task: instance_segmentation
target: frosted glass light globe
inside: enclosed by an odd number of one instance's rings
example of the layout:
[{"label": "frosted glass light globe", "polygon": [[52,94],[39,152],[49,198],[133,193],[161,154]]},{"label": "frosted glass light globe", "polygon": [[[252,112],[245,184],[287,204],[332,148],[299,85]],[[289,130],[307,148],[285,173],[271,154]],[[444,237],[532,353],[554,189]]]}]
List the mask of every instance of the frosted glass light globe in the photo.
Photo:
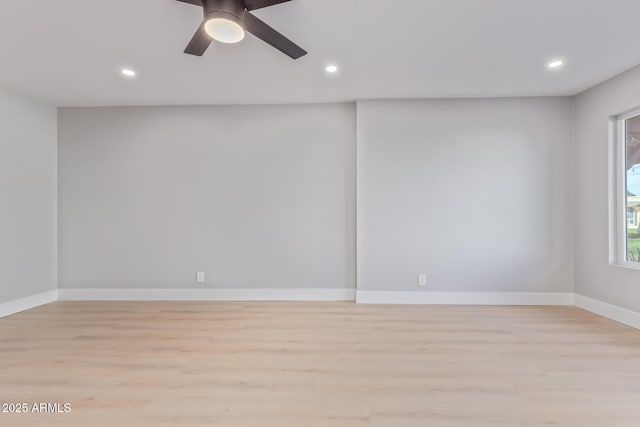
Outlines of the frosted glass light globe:
[{"label": "frosted glass light globe", "polygon": [[237,43],[243,40],[245,36],[245,31],[241,25],[229,19],[223,18],[212,18],[207,21],[205,25],[205,30],[207,34],[215,40],[224,43]]}]

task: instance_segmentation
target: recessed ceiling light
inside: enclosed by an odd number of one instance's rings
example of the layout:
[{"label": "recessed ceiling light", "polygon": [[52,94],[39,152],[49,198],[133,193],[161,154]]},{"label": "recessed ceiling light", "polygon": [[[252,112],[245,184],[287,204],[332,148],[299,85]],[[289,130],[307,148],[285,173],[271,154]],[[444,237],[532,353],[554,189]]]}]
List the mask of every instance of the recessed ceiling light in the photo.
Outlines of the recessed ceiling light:
[{"label": "recessed ceiling light", "polygon": [[123,76],[131,78],[136,77],[137,73],[133,70],[128,68],[123,68],[121,71],[121,72]]},{"label": "recessed ceiling light", "polygon": [[554,60],[548,64],[548,68],[552,69],[561,67],[564,63],[562,60]]},{"label": "recessed ceiling light", "polygon": [[327,73],[333,74],[337,73],[338,69],[339,68],[335,65],[328,65],[325,69]]}]

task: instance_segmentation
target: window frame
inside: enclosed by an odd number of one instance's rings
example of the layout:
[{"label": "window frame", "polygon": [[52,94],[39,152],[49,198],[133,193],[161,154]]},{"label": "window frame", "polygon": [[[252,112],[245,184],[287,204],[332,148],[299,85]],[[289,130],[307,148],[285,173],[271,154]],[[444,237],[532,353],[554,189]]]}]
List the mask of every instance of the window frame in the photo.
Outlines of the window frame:
[{"label": "window frame", "polygon": [[630,111],[611,118],[610,127],[611,148],[610,152],[612,163],[612,184],[610,214],[610,265],[640,270],[640,262],[627,261],[627,230],[628,226],[627,209],[626,145],[627,141],[626,122],[631,119],[640,116],[640,107]]}]

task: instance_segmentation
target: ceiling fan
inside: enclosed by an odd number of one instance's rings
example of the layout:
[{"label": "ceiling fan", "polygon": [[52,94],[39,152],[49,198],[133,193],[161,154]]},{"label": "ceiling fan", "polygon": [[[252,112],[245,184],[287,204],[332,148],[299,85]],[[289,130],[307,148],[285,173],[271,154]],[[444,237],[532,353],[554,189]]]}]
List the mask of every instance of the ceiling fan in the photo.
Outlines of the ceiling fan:
[{"label": "ceiling fan", "polygon": [[297,59],[307,54],[306,51],[249,12],[253,10],[264,8],[289,1],[291,0],[176,0],[202,7],[204,14],[204,19],[184,52],[191,55],[202,56],[214,40],[224,43],[237,43],[244,39],[245,31],[252,34],[279,50],[293,59]]}]

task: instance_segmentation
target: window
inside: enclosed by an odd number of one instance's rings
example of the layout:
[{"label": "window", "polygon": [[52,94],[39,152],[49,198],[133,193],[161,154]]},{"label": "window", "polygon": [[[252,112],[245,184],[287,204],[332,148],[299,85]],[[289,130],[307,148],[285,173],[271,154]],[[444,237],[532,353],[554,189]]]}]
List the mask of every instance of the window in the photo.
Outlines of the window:
[{"label": "window", "polygon": [[640,237],[638,226],[640,211],[640,110],[631,113],[617,118],[616,143],[615,149],[616,153],[616,177],[615,181],[616,189],[616,205],[613,211],[621,214],[615,214],[615,228],[616,232],[615,241],[615,255],[614,263],[640,269]]},{"label": "window", "polygon": [[636,219],[635,212],[633,208],[627,208],[627,225],[630,227],[637,227],[636,223]]}]

